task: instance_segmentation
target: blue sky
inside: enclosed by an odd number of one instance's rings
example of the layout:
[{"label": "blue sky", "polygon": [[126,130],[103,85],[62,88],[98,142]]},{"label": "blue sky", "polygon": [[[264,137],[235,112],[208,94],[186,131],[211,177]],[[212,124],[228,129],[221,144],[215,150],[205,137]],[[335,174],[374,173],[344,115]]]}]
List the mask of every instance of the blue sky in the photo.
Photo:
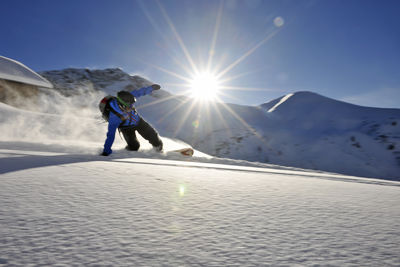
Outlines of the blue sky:
[{"label": "blue sky", "polygon": [[189,78],[194,68],[206,71],[208,64],[214,72],[225,74],[220,78],[226,80],[223,101],[249,105],[257,105],[296,91],[311,91],[333,98],[367,106],[400,108],[400,15],[400,1],[392,0],[229,0],[222,1],[214,0],[148,0],[144,1],[126,0],[56,0],[37,0],[33,1],[11,0],[2,0],[1,7],[0,27],[2,34],[0,45],[0,55],[18,60],[36,71],[60,69],[72,67],[83,68],[100,68],[119,67],[128,73],[142,75],[162,85],[173,94],[184,90],[182,78]]}]

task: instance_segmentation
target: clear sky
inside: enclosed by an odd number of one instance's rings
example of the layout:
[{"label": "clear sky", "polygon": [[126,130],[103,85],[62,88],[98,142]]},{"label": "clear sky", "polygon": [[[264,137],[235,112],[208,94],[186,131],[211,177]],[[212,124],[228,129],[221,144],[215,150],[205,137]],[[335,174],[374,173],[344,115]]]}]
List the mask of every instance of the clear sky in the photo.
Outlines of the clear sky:
[{"label": "clear sky", "polygon": [[36,71],[70,68],[101,68],[119,67],[131,74],[143,75],[173,93],[181,93],[196,69],[199,72],[209,71],[220,75],[221,98],[226,102],[250,105],[257,105],[296,91],[311,91],[333,98],[367,106],[400,108],[400,0],[208,0],[78,0],[1,0],[0,27],[1,31],[0,54],[19,61]]}]

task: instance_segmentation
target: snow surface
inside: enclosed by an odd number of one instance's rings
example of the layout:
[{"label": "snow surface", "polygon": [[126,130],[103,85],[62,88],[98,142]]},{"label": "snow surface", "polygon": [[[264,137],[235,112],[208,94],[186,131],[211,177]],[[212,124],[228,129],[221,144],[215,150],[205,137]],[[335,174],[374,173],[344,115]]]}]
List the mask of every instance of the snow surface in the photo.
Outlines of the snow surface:
[{"label": "snow surface", "polygon": [[53,88],[53,85],[48,81],[32,70],[26,66],[19,62],[6,57],[0,56],[0,78],[2,79],[14,81],[29,84],[47,88]]},{"label": "snow surface", "polygon": [[235,165],[215,164],[212,159],[205,163],[184,159],[171,161],[168,156],[159,159],[143,158],[156,152],[122,152],[107,158],[91,154],[59,152],[65,150],[59,146],[7,142],[0,144],[1,185],[0,190],[0,266],[231,266],[400,266],[400,183],[387,181],[340,176],[297,170],[276,169],[272,167],[242,167]]},{"label": "snow surface", "polygon": [[[80,96],[64,97],[56,94],[42,97],[41,112],[23,110],[0,103],[0,266],[319,266],[400,266],[400,182],[355,177],[238,160],[215,158],[196,150],[192,159],[172,152],[156,153],[143,139],[140,153],[125,151],[123,141],[117,137],[111,157],[98,156],[105,137],[106,125],[95,119],[95,110],[84,106],[80,109],[73,108],[75,103],[79,103]],[[167,151],[188,145],[179,140],[163,137]]]}]

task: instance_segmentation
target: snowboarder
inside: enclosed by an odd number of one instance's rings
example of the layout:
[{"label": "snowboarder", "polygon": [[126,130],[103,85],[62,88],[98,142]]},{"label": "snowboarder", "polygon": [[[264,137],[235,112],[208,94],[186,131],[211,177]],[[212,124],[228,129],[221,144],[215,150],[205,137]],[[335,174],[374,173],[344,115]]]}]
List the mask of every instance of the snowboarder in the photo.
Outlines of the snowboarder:
[{"label": "snowboarder", "polygon": [[107,138],[106,138],[103,151],[101,155],[106,156],[110,155],[113,152],[111,148],[115,138],[115,134],[117,129],[121,131],[127,144],[126,148],[127,150],[136,151],[140,148],[140,144],[136,136],[136,131],[144,138],[149,141],[156,150],[161,152],[163,149],[163,144],[156,130],[139,115],[135,109],[134,104],[136,101],[136,97],[140,97],[149,94],[154,90],[158,90],[161,88],[159,84],[154,84],[148,87],[144,87],[138,90],[130,92],[126,91],[121,91],[117,93],[117,97],[113,97],[107,104],[109,110],[108,119],[108,127]]}]

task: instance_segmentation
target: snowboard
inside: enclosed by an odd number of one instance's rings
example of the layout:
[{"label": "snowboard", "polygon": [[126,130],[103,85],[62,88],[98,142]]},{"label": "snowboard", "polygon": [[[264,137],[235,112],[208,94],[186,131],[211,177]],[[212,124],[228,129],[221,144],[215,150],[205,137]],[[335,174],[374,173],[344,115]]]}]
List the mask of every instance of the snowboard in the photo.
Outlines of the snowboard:
[{"label": "snowboard", "polygon": [[191,148],[181,148],[183,149],[173,150],[168,152],[178,153],[182,154],[181,155],[190,157],[193,156],[194,152],[195,151]]}]

